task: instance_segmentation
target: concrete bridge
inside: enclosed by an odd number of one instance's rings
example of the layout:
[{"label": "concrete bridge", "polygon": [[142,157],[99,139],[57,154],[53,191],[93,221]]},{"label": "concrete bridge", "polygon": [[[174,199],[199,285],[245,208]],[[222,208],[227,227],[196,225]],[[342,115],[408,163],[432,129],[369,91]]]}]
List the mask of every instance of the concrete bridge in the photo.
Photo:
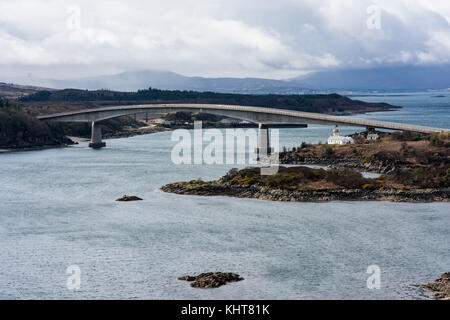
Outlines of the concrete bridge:
[{"label": "concrete bridge", "polygon": [[427,133],[448,132],[448,129],[444,129],[388,122],[376,121],[314,113],[295,111],[290,110],[259,107],[228,105],[202,104],[148,104],[144,105],[112,106],[56,114],[38,117],[39,119],[47,121],[70,122],[92,122],[92,133],[90,147],[100,148],[106,145],[102,140],[101,128],[98,124],[102,121],[118,117],[142,113],[172,113],[180,111],[193,112],[199,112],[228,117],[259,124],[259,136],[262,143],[261,148],[265,149],[269,146],[264,142],[268,136],[268,128],[283,124],[294,124],[303,125],[307,124],[340,125],[359,127],[407,131],[422,133]]}]

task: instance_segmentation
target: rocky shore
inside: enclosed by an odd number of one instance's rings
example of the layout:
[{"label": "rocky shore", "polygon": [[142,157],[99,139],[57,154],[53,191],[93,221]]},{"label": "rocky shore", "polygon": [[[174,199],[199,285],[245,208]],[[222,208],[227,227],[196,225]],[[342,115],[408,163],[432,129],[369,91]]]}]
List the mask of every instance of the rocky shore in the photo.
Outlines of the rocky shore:
[{"label": "rocky shore", "polygon": [[446,273],[445,273],[437,278],[434,283],[428,283],[424,285],[422,285],[422,287],[428,290],[433,291],[435,292],[434,296],[437,300],[438,299],[450,300],[450,272]]},{"label": "rocky shore", "polygon": [[[280,164],[299,165],[291,167],[280,167],[276,174],[269,176],[262,176],[259,168],[249,168],[241,170],[234,169],[218,180],[207,182],[199,180],[174,183],[161,187],[162,191],[179,194],[211,196],[227,196],[277,201],[345,201],[370,200],[404,202],[448,202],[450,197],[450,134],[443,133],[432,135],[415,135],[411,133],[379,133],[383,140],[375,141],[367,141],[363,133],[355,136],[355,144],[338,146],[321,144],[311,145],[304,143],[298,148],[283,152],[279,156]],[[362,171],[377,173],[381,175],[373,179],[361,175]],[[314,165],[327,166],[329,170],[309,168],[301,165]]]},{"label": "rocky shore", "polygon": [[261,200],[299,202],[314,202],[337,201],[380,201],[403,202],[449,202],[450,189],[417,189],[409,190],[405,189],[399,190],[394,189],[378,190],[348,189],[324,190],[310,190],[294,191],[268,187],[269,186],[251,185],[243,186],[224,183],[218,181],[206,182],[194,182],[180,182],[166,185],[160,188],[165,192],[186,195],[215,196],[228,196],[240,198],[251,198]]},{"label": "rocky shore", "polygon": [[193,282],[189,286],[196,288],[201,288],[205,289],[212,288],[217,288],[231,282],[236,282],[244,280],[240,275],[232,273],[211,272],[207,273],[203,273],[196,276],[187,276],[179,277],[178,280]]}]

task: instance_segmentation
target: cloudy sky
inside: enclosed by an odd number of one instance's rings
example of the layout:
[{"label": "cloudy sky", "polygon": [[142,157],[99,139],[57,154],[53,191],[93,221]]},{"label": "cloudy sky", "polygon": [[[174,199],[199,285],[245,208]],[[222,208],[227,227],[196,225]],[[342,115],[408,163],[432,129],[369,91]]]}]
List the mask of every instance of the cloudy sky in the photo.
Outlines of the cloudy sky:
[{"label": "cloudy sky", "polygon": [[251,76],[280,79],[296,76],[307,72],[333,68],[348,69],[408,64],[423,65],[450,63],[450,1],[446,0],[212,0],[115,1],[107,0],[72,1],[50,0],[0,0],[0,78],[31,75],[35,77],[63,78],[114,73],[131,70],[168,70],[187,75],[247,77]]}]

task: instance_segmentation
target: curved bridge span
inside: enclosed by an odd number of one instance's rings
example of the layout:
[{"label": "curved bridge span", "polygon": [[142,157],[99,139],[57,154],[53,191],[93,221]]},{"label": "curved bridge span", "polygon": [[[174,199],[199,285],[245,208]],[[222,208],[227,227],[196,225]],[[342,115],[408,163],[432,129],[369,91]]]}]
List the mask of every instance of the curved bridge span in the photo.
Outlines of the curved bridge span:
[{"label": "curved bridge span", "polygon": [[234,118],[266,126],[281,124],[303,124],[341,125],[350,126],[372,128],[407,131],[422,133],[427,133],[448,132],[448,129],[436,128],[397,123],[368,120],[314,113],[296,111],[283,109],[230,105],[202,104],[146,104],[142,105],[114,106],[97,108],[50,115],[38,117],[40,120],[66,122],[92,122],[92,145],[102,144],[100,127],[95,125],[100,121],[123,116],[142,113],[172,113],[180,111],[195,112],[200,112]]}]

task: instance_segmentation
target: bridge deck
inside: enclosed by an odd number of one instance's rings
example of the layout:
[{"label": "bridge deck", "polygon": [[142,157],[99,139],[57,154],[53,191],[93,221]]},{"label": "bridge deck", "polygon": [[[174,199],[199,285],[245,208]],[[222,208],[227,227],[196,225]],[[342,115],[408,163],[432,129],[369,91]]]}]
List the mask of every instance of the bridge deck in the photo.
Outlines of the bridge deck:
[{"label": "bridge deck", "polygon": [[202,112],[222,115],[236,118],[258,123],[306,123],[336,125],[343,125],[359,127],[367,127],[425,133],[449,132],[449,129],[437,128],[405,124],[370,120],[297,111],[282,109],[229,105],[199,104],[148,104],[146,105],[136,105],[104,107],[56,114],[38,117],[40,120],[59,121],[76,121],[85,122],[100,121],[129,114],[151,112],[168,112],[183,111]]}]

